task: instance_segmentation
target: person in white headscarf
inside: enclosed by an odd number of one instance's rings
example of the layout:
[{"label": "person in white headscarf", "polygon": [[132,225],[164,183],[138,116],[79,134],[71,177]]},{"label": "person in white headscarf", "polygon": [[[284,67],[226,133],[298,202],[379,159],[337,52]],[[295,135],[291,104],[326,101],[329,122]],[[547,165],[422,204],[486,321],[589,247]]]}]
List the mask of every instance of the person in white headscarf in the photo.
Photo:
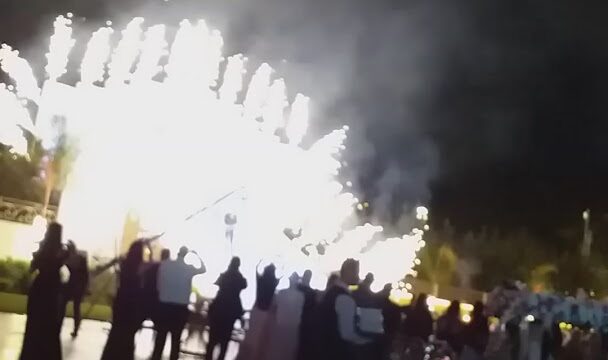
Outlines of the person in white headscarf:
[{"label": "person in white headscarf", "polygon": [[299,281],[299,276],[294,272],[289,279],[289,288],[280,291],[276,294],[274,303],[275,319],[271,340],[271,345],[268,360],[295,360],[297,356],[300,322],[305,299],[304,294],[298,289]]}]

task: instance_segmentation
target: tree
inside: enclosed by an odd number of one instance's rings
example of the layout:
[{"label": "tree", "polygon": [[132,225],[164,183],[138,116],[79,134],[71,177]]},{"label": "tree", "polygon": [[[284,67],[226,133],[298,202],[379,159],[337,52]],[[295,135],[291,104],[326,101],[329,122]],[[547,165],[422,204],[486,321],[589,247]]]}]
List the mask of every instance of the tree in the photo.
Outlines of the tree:
[{"label": "tree", "polygon": [[39,159],[17,155],[11,152],[9,147],[0,144],[0,196],[4,196],[34,202],[41,202],[43,198],[43,187],[42,180],[39,176]]},{"label": "tree", "polygon": [[419,277],[428,281],[433,285],[433,289],[434,295],[437,295],[438,287],[443,286],[452,285],[456,274],[456,266],[459,258],[450,245],[446,244],[441,244],[431,243],[424,247],[420,252],[419,257],[421,261],[417,268],[418,274]]},{"label": "tree", "polygon": [[558,274],[559,271],[557,265],[550,263],[547,263],[538,265],[531,270],[530,275],[527,282],[529,287],[536,292],[540,292],[548,290],[553,290],[553,277]]}]

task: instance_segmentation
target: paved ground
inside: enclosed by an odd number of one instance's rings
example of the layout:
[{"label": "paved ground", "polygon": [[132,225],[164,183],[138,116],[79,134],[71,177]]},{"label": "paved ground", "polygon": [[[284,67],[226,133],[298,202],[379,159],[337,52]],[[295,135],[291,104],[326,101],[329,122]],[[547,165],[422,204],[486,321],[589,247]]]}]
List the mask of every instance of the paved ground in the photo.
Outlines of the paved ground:
[{"label": "paved ground", "polygon": [[[85,320],[82,324],[80,333],[78,338],[73,341],[69,335],[72,329],[72,319],[66,319],[62,335],[63,352],[64,360],[87,360],[100,358],[110,325],[102,322]],[[25,316],[13,314],[0,313],[0,360],[18,360],[25,324]],[[147,360],[151,353],[153,344],[153,331],[144,329],[136,336],[136,360]],[[202,350],[202,345],[194,341],[183,348],[198,352]],[[227,359],[231,360],[235,357],[236,346],[232,343]],[[199,359],[201,358],[183,354],[182,359]],[[169,337],[165,350],[168,359]]]}]

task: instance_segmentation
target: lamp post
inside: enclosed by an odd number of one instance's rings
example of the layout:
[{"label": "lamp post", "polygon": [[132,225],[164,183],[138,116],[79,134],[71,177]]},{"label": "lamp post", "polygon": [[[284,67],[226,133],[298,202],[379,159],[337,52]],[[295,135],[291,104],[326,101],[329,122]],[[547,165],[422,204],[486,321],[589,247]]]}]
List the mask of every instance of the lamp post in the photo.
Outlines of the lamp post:
[{"label": "lamp post", "polygon": [[584,259],[588,259],[590,253],[593,237],[592,232],[589,225],[590,223],[590,209],[586,209],[582,215],[584,224],[583,241],[581,249],[581,255]]}]

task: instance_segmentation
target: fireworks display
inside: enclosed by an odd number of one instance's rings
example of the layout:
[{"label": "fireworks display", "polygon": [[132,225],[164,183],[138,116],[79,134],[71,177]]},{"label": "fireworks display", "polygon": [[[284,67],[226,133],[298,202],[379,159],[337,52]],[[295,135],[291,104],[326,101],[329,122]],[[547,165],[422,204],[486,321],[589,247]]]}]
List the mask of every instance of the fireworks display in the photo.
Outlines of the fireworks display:
[{"label": "fireworks display", "polygon": [[[75,141],[77,154],[62,195],[58,220],[64,224],[66,239],[73,239],[91,253],[110,256],[115,254],[127,216],[136,216],[143,235],[166,231],[160,242],[173,250],[184,244],[200,253],[209,271],[197,281],[202,292],[213,291],[211,284],[233,255],[241,256],[243,273],[253,282],[254,269],[260,261],[277,263],[282,273],[312,269],[315,275],[313,285],[323,287],[328,273],[337,270],[346,257],[361,259],[361,273],[375,272],[377,288],[389,282],[396,284],[407,274],[412,274],[417,252],[424,244],[422,230],[414,229],[403,237],[383,238],[382,227],[369,224],[344,229],[345,222],[356,217],[357,200],[337,179],[348,128],[339,128],[305,147],[309,116],[309,98],[299,93],[289,102],[284,79],[277,78],[269,64],[262,64],[250,77],[246,76],[246,58],[239,54],[224,58],[222,54],[223,38],[218,31],[210,29],[204,21],[182,21],[172,43],[167,43],[164,24],[145,27],[144,18],[134,18],[121,33],[105,26],[92,33],[79,67],[80,79],[74,86],[62,83],[71,50],[74,45],[70,17],[59,16],[56,21],[47,56],[46,77],[40,88],[27,61],[6,44],[0,49],[0,67],[11,78],[14,85],[0,85],[0,142],[10,146],[17,153],[26,154],[27,143],[19,127],[26,128],[41,140],[46,150],[51,153],[56,145],[58,121],[63,121],[62,132]],[[182,219],[225,195],[231,195],[189,221]],[[428,215],[426,208],[418,208],[416,213],[422,229]]]}]

